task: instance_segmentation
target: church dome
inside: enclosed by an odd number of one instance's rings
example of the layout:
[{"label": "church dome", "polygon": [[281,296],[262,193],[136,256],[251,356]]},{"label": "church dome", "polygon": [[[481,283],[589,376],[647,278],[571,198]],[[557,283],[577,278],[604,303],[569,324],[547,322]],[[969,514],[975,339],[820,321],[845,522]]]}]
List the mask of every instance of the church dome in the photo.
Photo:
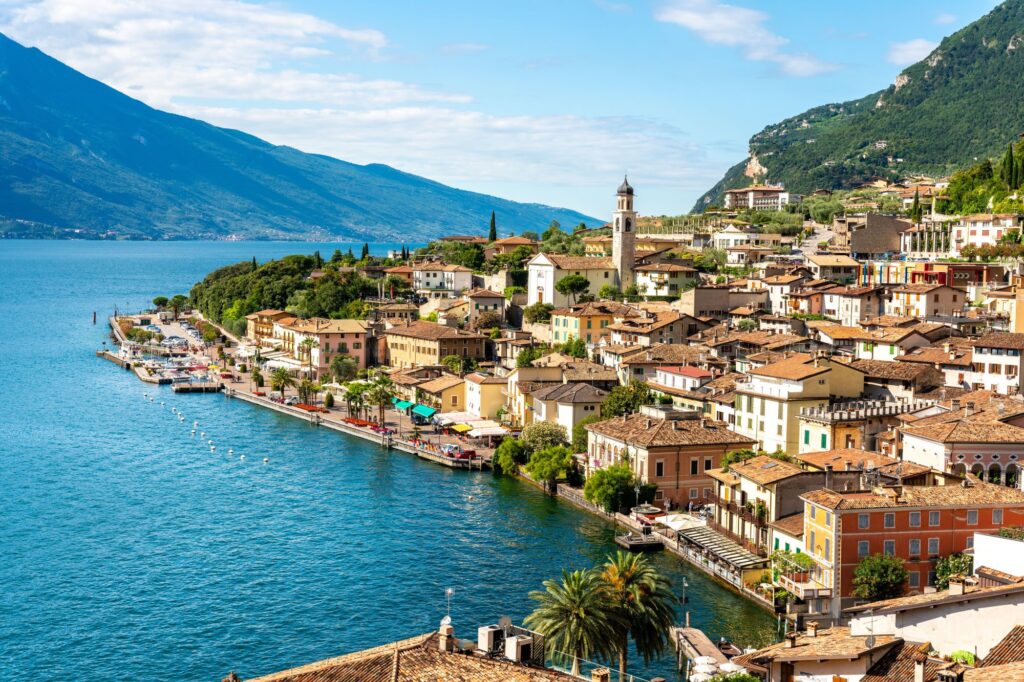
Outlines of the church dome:
[{"label": "church dome", "polygon": [[622,195],[634,195],[634,190],[628,182],[628,177],[624,177],[623,183],[618,187],[617,194]]}]

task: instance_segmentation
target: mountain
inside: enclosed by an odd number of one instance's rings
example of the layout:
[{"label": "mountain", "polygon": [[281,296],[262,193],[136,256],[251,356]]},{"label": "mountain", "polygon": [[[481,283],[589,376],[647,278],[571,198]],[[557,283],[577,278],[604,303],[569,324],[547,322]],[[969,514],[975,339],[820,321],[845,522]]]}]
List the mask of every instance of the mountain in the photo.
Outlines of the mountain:
[{"label": "mountain", "polygon": [[514,202],[447,186],[379,164],[359,165],[270,143],[245,133],[156,110],[76,71],[36,49],[29,49],[0,34],[0,236],[26,238],[247,239],[424,240],[446,233],[485,233],[493,209],[500,230],[545,230],[552,219],[568,225],[596,220],[572,210]]},{"label": "mountain", "polygon": [[752,179],[784,184],[789,190],[804,194],[819,188],[850,188],[872,177],[897,178],[916,173],[946,175],[978,158],[996,156],[1024,129],[1024,110],[1019,93],[1024,77],[1024,0],[1008,0],[980,19],[944,39],[927,58],[905,69],[889,87],[856,100],[816,107],[762,130],[750,139],[748,159],[729,169],[723,179],[698,200],[694,212],[711,204],[720,205],[724,190],[749,185]]}]

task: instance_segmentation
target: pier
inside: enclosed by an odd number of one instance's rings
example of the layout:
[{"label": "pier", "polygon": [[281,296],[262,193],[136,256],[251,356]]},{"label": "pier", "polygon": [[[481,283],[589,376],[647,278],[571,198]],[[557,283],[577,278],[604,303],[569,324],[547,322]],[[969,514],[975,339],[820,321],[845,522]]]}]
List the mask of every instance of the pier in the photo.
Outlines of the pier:
[{"label": "pier", "polygon": [[213,393],[220,392],[224,386],[219,382],[205,381],[207,382],[198,382],[176,383],[172,385],[172,391],[176,393]]},{"label": "pier", "polygon": [[664,544],[658,537],[653,534],[647,533],[638,533],[630,532],[628,533],[615,536],[615,543],[620,547],[632,552],[641,552],[656,551],[664,549]]}]

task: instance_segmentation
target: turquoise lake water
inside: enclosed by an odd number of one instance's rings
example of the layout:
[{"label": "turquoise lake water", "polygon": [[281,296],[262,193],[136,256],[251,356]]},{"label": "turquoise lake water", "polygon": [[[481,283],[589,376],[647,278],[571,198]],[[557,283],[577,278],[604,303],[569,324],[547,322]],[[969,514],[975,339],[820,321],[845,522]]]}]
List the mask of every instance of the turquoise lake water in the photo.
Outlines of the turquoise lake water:
[{"label": "turquoise lake water", "polygon": [[[0,492],[0,668],[8,679],[116,680],[218,680],[233,669],[245,678],[431,631],[445,613],[444,588],[455,588],[450,610],[457,637],[475,638],[476,628],[508,614],[518,623],[531,609],[527,593],[562,570],[600,563],[614,548],[612,526],[511,479],[450,470],[218,395],[177,396],[160,389],[157,404],[143,401],[143,392],[155,390],[93,354],[106,337],[104,318],[114,307],[140,308],[158,294],[184,293],[208,271],[231,262],[319,250],[327,258],[336,246],[275,243],[137,243],[0,241],[0,341],[7,370],[0,393]],[[775,620],[668,554],[652,557],[678,586],[687,577],[693,624],[746,645],[764,644],[774,636]],[[648,666],[633,659],[634,673],[675,679],[673,661],[667,657]],[[218,444],[216,455],[188,435],[193,419]],[[187,418],[182,424],[169,411],[173,405]],[[395,245],[376,245],[375,254]]]}]

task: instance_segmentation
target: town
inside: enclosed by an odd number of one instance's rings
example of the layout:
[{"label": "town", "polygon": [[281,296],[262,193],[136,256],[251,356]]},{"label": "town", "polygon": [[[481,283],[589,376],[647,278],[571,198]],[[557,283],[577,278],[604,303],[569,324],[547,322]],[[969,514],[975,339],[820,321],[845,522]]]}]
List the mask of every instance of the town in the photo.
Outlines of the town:
[{"label": "town", "polygon": [[[377,295],[356,295],[357,318],[306,317],[297,305],[248,312],[213,308],[202,283],[187,297],[158,298],[156,315],[119,316],[112,321],[122,348],[106,354],[147,380],[190,390],[197,353],[206,353],[200,390],[207,386],[450,465],[516,475],[625,527],[619,543],[629,551],[671,551],[784,620],[786,637],[777,645],[727,656],[686,627],[670,635],[695,682],[733,670],[767,679],[927,680],[1015,679],[1024,666],[1019,609],[1024,603],[1024,399],[1020,394],[1024,344],[1024,285],[1016,259],[978,257],[984,248],[1019,242],[1023,215],[943,215],[934,209],[949,181],[917,178],[911,183],[870,187],[873,202],[855,197],[825,225],[806,218],[788,235],[743,219],[783,212],[806,199],[764,184],[727,192],[724,208],[675,224],[639,216],[628,178],[615,190],[612,220],[600,227],[498,238],[493,220],[489,237],[456,236],[384,259],[314,256],[299,288],[307,310],[329,282],[359,279]],[[407,650],[459,651],[447,623],[436,637],[380,653],[389,659]],[[895,199],[896,211],[878,212],[884,198]],[[607,668],[594,670],[593,680],[609,679]],[[259,272],[256,262],[232,267]],[[157,350],[165,359],[143,361]]]}]

